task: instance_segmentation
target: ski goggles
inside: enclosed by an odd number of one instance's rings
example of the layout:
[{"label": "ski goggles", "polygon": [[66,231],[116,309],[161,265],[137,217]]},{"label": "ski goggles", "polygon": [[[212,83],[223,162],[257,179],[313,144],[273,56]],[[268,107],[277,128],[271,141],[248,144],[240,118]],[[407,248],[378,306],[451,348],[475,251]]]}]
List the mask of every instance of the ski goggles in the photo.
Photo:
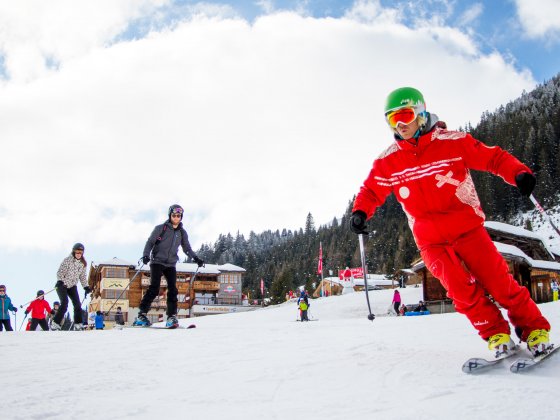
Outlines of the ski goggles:
[{"label": "ski goggles", "polygon": [[414,108],[402,108],[395,111],[390,112],[386,115],[386,119],[388,123],[391,128],[396,128],[400,124],[407,125],[413,122],[417,117],[416,112]]},{"label": "ski goggles", "polygon": [[176,207],[172,209],[172,214],[177,214],[182,215],[184,211],[181,207]]}]

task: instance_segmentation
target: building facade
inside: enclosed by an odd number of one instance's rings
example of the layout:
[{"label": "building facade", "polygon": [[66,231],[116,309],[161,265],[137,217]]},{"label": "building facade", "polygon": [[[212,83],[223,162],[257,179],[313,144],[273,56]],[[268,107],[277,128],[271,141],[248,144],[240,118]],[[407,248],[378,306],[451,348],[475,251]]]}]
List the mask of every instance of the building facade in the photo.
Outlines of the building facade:
[{"label": "building facade", "polygon": [[[178,310],[177,317],[183,318],[207,314],[232,312],[224,308],[242,306],[243,302],[241,291],[244,269],[231,264],[221,265],[208,264],[200,268],[195,264],[179,263],[177,267]],[[150,271],[149,266],[141,267],[121,259],[114,258],[100,263],[92,262],[90,268],[88,282],[92,290],[92,298],[88,308],[88,312],[102,311],[105,315],[105,323],[107,327],[113,326],[117,308],[120,307],[124,316],[125,324],[131,324],[138,315],[140,303],[150,284]],[[155,298],[147,315],[152,322],[164,321],[167,304],[167,283],[165,277],[161,277],[160,294]],[[196,310],[200,306],[216,308],[225,307],[220,310]]]}]

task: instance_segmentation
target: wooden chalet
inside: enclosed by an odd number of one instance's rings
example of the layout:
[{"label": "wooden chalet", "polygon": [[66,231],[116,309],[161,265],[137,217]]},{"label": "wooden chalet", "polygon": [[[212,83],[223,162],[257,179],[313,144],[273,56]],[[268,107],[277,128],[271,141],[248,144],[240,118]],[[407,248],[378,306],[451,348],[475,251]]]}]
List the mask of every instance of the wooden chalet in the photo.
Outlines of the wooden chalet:
[{"label": "wooden chalet", "polygon": [[[539,235],[521,228],[498,222],[485,222],[484,225],[500,253],[506,261],[510,271],[517,282],[528,289],[533,300],[538,303],[553,301],[553,283],[560,283],[560,263],[556,262],[554,254],[547,248],[543,240]],[[431,312],[449,312],[454,311],[451,301],[447,296],[445,290],[438,280],[427,269],[423,261],[419,259],[413,263],[411,270],[422,278],[424,300],[430,307]]]},{"label": "wooden chalet", "polygon": [[[90,268],[88,282],[92,292],[92,298],[88,309],[90,313],[100,310],[106,314],[106,327],[112,327],[117,307],[121,307],[124,317],[125,323],[130,324],[138,314],[140,303],[150,284],[150,271],[149,266],[139,267],[132,263],[116,258],[98,263],[92,262]],[[178,310],[177,317],[184,318],[193,316],[193,306],[198,305],[198,296],[211,296],[215,299],[207,304],[232,304],[241,300],[242,274],[246,271],[242,268],[229,264],[222,266],[207,264],[199,269],[196,264],[178,263],[177,268]],[[147,317],[153,322],[164,321],[167,303],[167,282],[163,275],[160,287],[160,294],[154,299]],[[231,283],[234,279],[239,284],[232,293]],[[193,278],[196,271],[197,273],[193,284]]]}]

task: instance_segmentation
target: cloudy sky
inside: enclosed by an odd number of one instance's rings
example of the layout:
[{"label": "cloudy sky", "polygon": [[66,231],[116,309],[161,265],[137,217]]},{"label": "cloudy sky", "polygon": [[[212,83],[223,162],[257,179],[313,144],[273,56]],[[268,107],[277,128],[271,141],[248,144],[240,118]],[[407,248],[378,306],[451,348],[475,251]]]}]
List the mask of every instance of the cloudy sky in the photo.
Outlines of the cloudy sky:
[{"label": "cloudy sky", "polygon": [[319,226],[341,215],[367,174],[374,157],[392,141],[383,119],[383,102],[389,90],[409,84],[423,91],[429,108],[454,128],[477,122],[484,111],[491,111],[560,72],[560,2],[553,0],[541,0],[536,8],[531,0],[464,1],[460,0],[391,1],[273,0],[216,2],[149,0],[101,0],[77,2],[68,0],[0,2],[0,218],[0,280],[19,303],[39,288],[50,289],[55,282],[57,267],[76,241],[86,244],[86,257],[99,262],[116,256],[136,262],[154,225],[164,221],[169,204],[180,203],[186,210],[185,223],[194,249],[216,240],[218,234],[301,227],[310,211]]}]

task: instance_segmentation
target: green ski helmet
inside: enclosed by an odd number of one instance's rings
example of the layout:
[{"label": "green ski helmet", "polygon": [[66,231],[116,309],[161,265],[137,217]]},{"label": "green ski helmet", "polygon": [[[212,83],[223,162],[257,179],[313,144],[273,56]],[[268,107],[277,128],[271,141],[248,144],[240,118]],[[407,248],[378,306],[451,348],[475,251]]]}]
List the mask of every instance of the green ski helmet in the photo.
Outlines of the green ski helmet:
[{"label": "green ski helmet", "polygon": [[426,107],[424,98],[421,92],[414,88],[410,87],[402,87],[391,92],[387,97],[384,110],[385,115],[393,111],[403,108],[414,108],[417,115],[426,111]]}]

